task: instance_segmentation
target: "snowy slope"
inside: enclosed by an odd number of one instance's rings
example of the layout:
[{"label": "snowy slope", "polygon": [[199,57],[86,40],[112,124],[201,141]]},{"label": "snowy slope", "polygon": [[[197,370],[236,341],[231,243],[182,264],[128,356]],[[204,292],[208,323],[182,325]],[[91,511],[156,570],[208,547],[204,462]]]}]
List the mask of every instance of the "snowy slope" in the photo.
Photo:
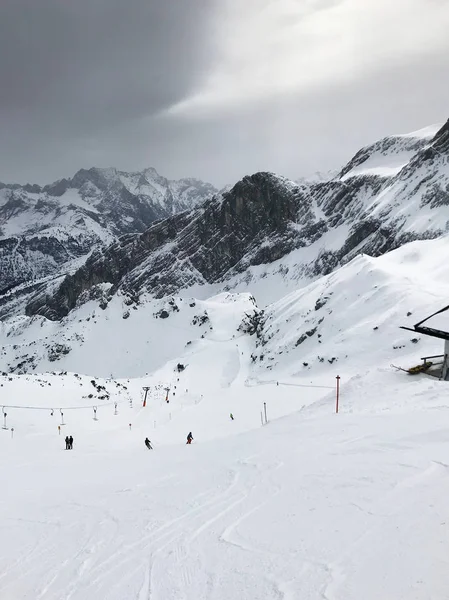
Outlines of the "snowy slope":
[{"label": "snowy slope", "polygon": [[388,177],[396,175],[410,160],[416,153],[427,145],[435,136],[444,124],[437,124],[406,134],[400,134],[384,138],[373,144],[361,149],[341,172],[341,180],[344,181],[356,175],[377,175]]},{"label": "snowy slope", "polygon": [[335,371],[351,376],[361,372],[367,363],[387,367],[390,363],[405,362],[406,368],[418,364],[420,356],[430,356],[442,353],[442,342],[399,329],[400,325],[411,326],[446,305],[445,301],[449,296],[449,268],[442,258],[449,252],[449,237],[436,240],[413,242],[378,258],[360,256],[333,273],[269,306],[265,312],[263,326],[254,359],[262,378],[264,372],[274,370],[296,375]]},{"label": "snowy slope", "polygon": [[[411,325],[445,306],[445,298],[449,297],[449,271],[443,257],[449,253],[449,237],[412,243],[377,258],[360,256],[334,272],[266,307],[257,303],[259,294],[239,293],[223,293],[205,300],[187,296],[155,300],[150,295],[137,298],[121,293],[107,300],[108,288],[104,289],[105,297],[82,304],[59,322],[39,316],[20,317],[0,323],[0,371],[37,372],[59,369],[84,373],[94,372],[99,376],[134,377],[153,372],[170,360],[191,363],[192,357],[224,348],[231,365],[238,339],[248,340],[242,360],[252,377],[272,379],[271,370],[280,371],[287,377],[339,370],[352,377],[365,364],[373,362],[387,367],[401,359],[413,362],[416,357],[441,353],[438,340],[424,339],[399,329],[399,325]],[[255,332],[238,326],[265,309]],[[275,274],[263,279],[268,292],[258,288],[261,297],[269,296],[269,289],[277,284]]]},{"label": "snowy slope", "polygon": [[[254,312],[254,301],[249,294],[238,295],[224,294],[205,301],[193,299],[174,298],[167,301],[144,300],[137,305],[128,297],[115,297],[103,311],[93,301],[85,304],[62,322],[53,322],[41,317],[19,317],[11,321],[0,323],[0,342],[2,346],[0,365],[0,371],[37,372],[60,369],[84,373],[94,372],[106,378],[112,374],[116,377],[141,376],[158,369],[170,361],[180,358],[188,363],[192,354],[219,350],[229,345],[231,354],[235,354],[236,340],[242,336],[237,330],[246,313]],[[225,318],[225,326],[220,322]]]}]

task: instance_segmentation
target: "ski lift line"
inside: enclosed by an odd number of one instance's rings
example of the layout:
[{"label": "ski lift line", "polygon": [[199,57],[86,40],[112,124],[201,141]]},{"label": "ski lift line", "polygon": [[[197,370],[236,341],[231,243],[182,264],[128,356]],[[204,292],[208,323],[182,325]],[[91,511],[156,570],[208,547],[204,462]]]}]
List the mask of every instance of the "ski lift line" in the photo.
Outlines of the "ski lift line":
[{"label": "ski lift line", "polygon": [[277,385],[275,384],[297,387],[311,388],[328,389],[334,389],[334,386],[327,386],[313,385],[299,384],[283,382],[279,381],[279,382],[273,380],[269,381],[258,381],[253,384],[247,382],[244,384],[248,387],[255,387],[259,385]]},{"label": "ski lift line", "polygon": [[64,411],[67,410],[96,409],[103,408],[125,403],[125,402],[129,404],[129,400],[121,400],[116,402],[110,402],[106,404],[100,404],[84,406],[71,406],[67,407],[63,406],[62,407],[58,406],[46,407],[34,406],[12,405],[0,404],[4,408],[21,409],[38,410],[55,411],[60,410]]},{"label": "ski lift line", "polygon": [[314,388],[327,389],[334,389],[334,387],[333,386],[329,386],[311,385],[301,384],[287,383],[279,382],[279,385],[293,386],[296,387]]}]

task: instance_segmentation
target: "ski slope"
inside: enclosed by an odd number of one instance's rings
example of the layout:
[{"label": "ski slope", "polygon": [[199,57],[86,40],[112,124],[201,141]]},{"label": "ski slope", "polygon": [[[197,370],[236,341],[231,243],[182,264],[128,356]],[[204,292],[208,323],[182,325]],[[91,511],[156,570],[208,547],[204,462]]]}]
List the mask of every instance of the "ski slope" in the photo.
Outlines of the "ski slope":
[{"label": "ski slope", "polygon": [[[0,430],[0,524],[0,600],[70,600],[226,600],[237,598],[252,600],[446,600],[449,563],[448,509],[449,477],[449,434],[448,383],[423,375],[410,376],[390,367],[391,362],[407,367],[420,363],[420,356],[441,353],[443,343],[399,330],[399,325],[414,323],[447,304],[447,238],[410,244],[378,259],[360,257],[335,272],[267,307],[262,337],[247,334],[240,327],[246,315],[258,310],[252,295],[223,293],[205,300],[183,299],[144,302],[134,308],[119,297],[103,311],[89,302],[60,324],[35,318],[1,324],[3,370],[15,350],[19,359],[27,352],[40,356],[42,372],[0,375],[0,391],[6,428]],[[58,360],[46,363],[46,344],[57,340],[74,346]],[[335,375],[341,375],[339,414],[335,414]],[[64,436],[74,435],[74,450],[65,451]],[[190,430],[195,438],[191,447],[184,442]],[[154,449],[146,450],[143,439],[148,436]],[[167,318],[153,316],[162,309],[170,312]],[[261,425],[266,408],[269,423]],[[144,386],[149,388],[144,408]]]},{"label": "ski slope", "polygon": [[[297,598],[312,599],[445,598],[448,562],[447,495],[449,491],[447,390],[445,384],[423,378],[417,384],[399,373],[374,373],[368,381],[371,391],[367,399],[363,380],[342,386],[341,413],[334,415],[334,398],[329,395],[301,410],[301,395],[296,388],[297,411],[287,417],[271,419],[277,402],[292,401],[289,386],[259,386],[257,399],[268,403],[269,424],[261,427],[255,409],[233,397],[234,422],[222,416],[219,439],[203,440],[208,418],[201,403],[180,409],[172,399],[168,406],[162,398],[146,405],[121,403],[116,416],[111,405],[98,409],[98,422],[85,412],[66,410],[62,436],[56,430],[57,414],[23,412],[17,420],[13,439],[5,430],[0,437],[0,468],[4,485],[1,499],[2,533],[0,540],[0,597],[7,599],[153,599]],[[163,422],[166,410],[181,413],[183,429]],[[65,432],[74,434],[74,451],[62,450]],[[253,421],[251,431],[236,433],[240,420]],[[191,428],[195,438],[193,446],[185,446],[184,436]],[[155,448],[149,452],[142,443],[147,434]],[[381,376],[385,379],[381,395],[375,385]],[[29,418],[25,433],[20,430]]]}]

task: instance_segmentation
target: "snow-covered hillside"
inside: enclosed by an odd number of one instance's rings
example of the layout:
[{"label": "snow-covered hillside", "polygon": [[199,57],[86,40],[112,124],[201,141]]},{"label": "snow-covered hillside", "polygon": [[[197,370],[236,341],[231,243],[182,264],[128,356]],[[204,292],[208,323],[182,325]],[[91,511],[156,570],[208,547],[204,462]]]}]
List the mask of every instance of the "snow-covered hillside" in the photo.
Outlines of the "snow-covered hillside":
[{"label": "snow-covered hillside", "polygon": [[[411,243],[377,258],[361,255],[334,272],[266,307],[258,305],[258,294],[224,292],[204,300],[187,295],[155,300],[149,295],[138,298],[119,293],[108,300],[92,300],[82,304],[59,322],[40,316],[20,316],[0,324],[0,371],[22,373],[61,370],[107,377],[137,377],[154,372],[167,363],[189,363],[206,353],[217,354],[219,363],[226,362],[244,364],[249,377],[271,379],[274,371],[286,377],[340,371],[349,376],[359,373],[365,364],[389,365],[402,360],[413,363],[416,357],[435,354],[440,350],[438,341],[422,338],[399,329],[400,324],[409,326],[442,307],[449,296],[449,268],[442,258],[449,254],[449,240],[447,236],[439,239]],[[267,288],[277,284],[274,276],[265,278]]]},{"label": "snow-covered hillside", "polygon": [[443,125],[441,124],[436,124],[411,133],[394,135],[382,139],[373,144],[361,149],[354,157],[344,168],[341,172],[341,179],[344,180],[357,175],[378,175],[388,177],[398,174],[402,168],[406,166],[419,150],[423,149],[435,136]]},{"label": "snow-covered hillside", "polygon": [[339,269],[304,288],[291,293],[279,301],[269,306],[265,312],[254,359],[260,371],[280,368],[288,374],[314,373],[331,368],[353,374],[359,373],[368,364],[388,366],[391,362],[404,361],[413,363],[417,356],[433,355],[442,352],[442,342],[436,339],[428,338],[399,329],[403,325],[409,327],[445,306],[449,293],[449,266],[443,257],[449,255],[449,236],[437,240],[413,242],[377,258],[361,255]]},{"label": "snow-covered hillside", "polygon": [[[447,595],[449,494],[447,383],[424,375],[411,376],[390,368],[390,362],[407,367],[420,362],[420,356],[440,354],[442,343],[398,329],[413,324],[448,302],[448,237],[408,244],[379,258],[358,257],[341,268],[261,310],[251,294],[220,293],[202,301],[188,296],[155,300],[148,296],[137,300],[119,292],[102,308],[92,299],[74,310],[60,322],[23,316],[1,324],[1,389],[4,429],[0,430],[0,476],[4,484],[0,501],[0,598],[11,599],[136,600],[257,598],[261,600],[283,599],[372,600],[386,599],[445,600]],[[339,414],[335,415],[335,375],[341,375]],[[65,450],[65,435],[74,436],[74,450]],[[185,445],[187,432],[193,432],[193,445]],[[148,436],[154,449],[143,445]]]}]

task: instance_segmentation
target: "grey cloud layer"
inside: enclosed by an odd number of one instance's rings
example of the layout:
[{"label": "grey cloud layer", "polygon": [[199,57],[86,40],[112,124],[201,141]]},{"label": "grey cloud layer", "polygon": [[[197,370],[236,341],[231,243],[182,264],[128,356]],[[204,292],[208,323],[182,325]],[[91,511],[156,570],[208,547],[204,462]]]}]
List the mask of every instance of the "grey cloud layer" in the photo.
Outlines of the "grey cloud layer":
[{"label": "grey cloud layer", "polygon": [[52,120],[70,115],[82,122],[106,121],[152,113],[185,95],[207,65],[208,54],[203,52],[203,44],[207,44],[207,35],[201,35],[202,23],[207,21],[207,3],[200,0],[181,2],[174,0],[157,1],[151,0],[9,0],[3,0],[0,12],[0,70],[2,85],[0,108],[4,116],[7,111],[27,111],[31,115],[44,115]]},{"label": "grey cloud layer", "polygon": [[[406,62],[394,61],[375,76],[338,84],[333,82],[309,93],[292,93],[243,107],[236,104],[228,114],[213,113],[202,119],[194,115],[160,117],[160,112],[195,93],[213,70],[218,50],[214,39],[217,31],[216,10],[225,0],[11,0],[0,0],[0,181],[34,181],[42,183],[73,174],[79,167],[112,166],[127,169],[154,166],[169,177],[195,175],[219,184],[232,182],[243,174],[260,169],[275,170],[292,177],[318,169],[332,168],[344,162],[359,145],[386,133],[417,128],[448,117],[449,95],[447,83],[448,53],[426,57],[421,61]],[[310,3],[314,9],[332,7],[334,0]]]}]

